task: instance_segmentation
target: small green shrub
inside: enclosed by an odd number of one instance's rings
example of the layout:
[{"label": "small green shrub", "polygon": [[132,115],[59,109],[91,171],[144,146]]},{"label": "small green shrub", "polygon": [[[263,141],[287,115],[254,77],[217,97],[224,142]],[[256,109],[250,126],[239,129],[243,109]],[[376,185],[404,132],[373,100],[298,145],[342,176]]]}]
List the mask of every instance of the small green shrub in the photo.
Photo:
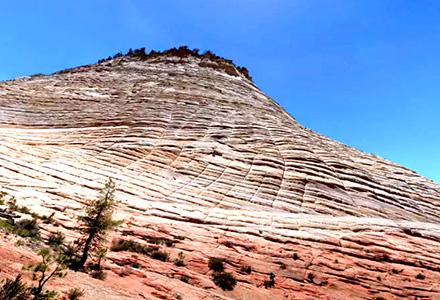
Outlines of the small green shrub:
[{"label": "small green shrub", "polygon": [[160,245],[164,243],[164,239],[160,238],[156,238],[150,237],[146,239],[149,243],[153,244]]},{"label": "small green shrub", "polygon": [[169,240],[165,240],[165,245],[168,247],[173,247],[174,245],[177,241]]},{"label": "small green shrub", "polygon": [[53,218],[55,214],[55,212],[53,212],[48,216],[42,216],[40,217],[44,224],[52,224],[54,223],[54,219]]},{"label": "small green shrub", "polygon": [[169,256],[167,252],[156,250],[157,251],[153,251],[150,256],[151,258],[159,260],[165,262],[167,261]]},{"label": "small green shrub", "polygon": [[218,286],[224,290],[233,290],[237,283],[236,279],[234,275],[228,272],[214,272],[212,276],[213,278],[213,282]]},{"label": "small green shrub", "polygon": [[13,195],[6,203],[6,204],[9,208],[9,209],[14,211],[18,208],[17,203],[17,201],[15,197]]},{"label": "small green shrub", "polygon": [[208,265],[210,270],[212,270],[215,272],[220,272],[224,271],[225,267],[224,266],[224,259],[220,258],[217,258],[213,257],[215,258],[210,258]]},{"label": "small green shrub", "polygon": [[41,217],[38,213],[32,212],[30,214],[32,218],[37,219],[41,219]]},{"label": "small green shrub", "polygon": [[283,270],[287,269],[287,265],[285,263],[281,262],[282,263],[279,263],[281,269]]},{"label": "small green shrub", "polygon": [[3,230],[15,232],[16,229],[12,220],[8,219],[0,219],[0,228],[5,229]]},{"label": "small green shrub", "polygon": [[143,266],[139,263],[137,262],[132,262],[131,265],[134,269],[135,268],[139,269]]},{"label": "small green shrub", "polygon": [[24,237],[28,237],[33,238],[39,240],[40,238],[40,232],[38,224],[36,219],[23,219],[21,220],[15,224],[16,232],[19,236]]},{"label": "small green shrub", "polygon": [[189,277],[185,275],[181,275],[180,279],[182,282],[189,283],[189,279],[191,279]]},{"label": "small green shrub", "polygon": [[121,277],[124,277],[129,275],[132,274],[132,269],[127,267],[128,266],[123,266],[119,274],[117,274]]},{"label": "small green shrub", "polygon": [[421,273],[418,273],[416,277],[417,279],[424,280],[425,279],[425,275]]},{"label": "small green shrub", "polygon": [[17,206],[16,211],[17,211],[24,214],[31,214],[31,212],[28,207],[24,206]]},{"label": "small green shrub", "polygon": [[234,246],[232,242],[231,241],[227,241],[223,243],[226,247],[231,248]]},{"label": "small green shrub", "polygon": [[250,266],[241,266],[240,271],[244,273],[251,274],[252,271],[252,267]]},{"label": "small green shrub", "polygon": [[184,260],[185,258],[185,254],[184,256],[183,252],[181,252],[178,254],[178,258],[175,259],[174,262],[176,266],[182,267],[186,265]]},{"label": "small green shrub", "polygon": [[0,205],[4,205],[5,204],[5,200],[7,195],[7,193],[3,191],[1,191],[0,194]]},{"label": "small green shrub", "polygon": [[174,264],[175,262],[175,265],[179,267],[183,267],[186,266],[185,262],[181,260],[175,259]]},{"label": "small green shrub", "polygon": [[8,232],[10,232],[18,235],[25,238],[32,238],[36,240],[40,240],[40,232],[38,224],[36,219],[23,219],[16,223],[14,223],[14,221],[10,219],[4,220],[6,219],[0,219],[0,227]]},{"label": "small green shrub", "polygon": [[73,288],[66,292],[65,292],[67,299],[65,300],[77,300],[84,295],[84,291],[82,289],[78,288]]},{"label": "small green shrub", "polygon": [[136,242],[129,240],[114,240],[111,247],[111,251],[115,251],[116,252],[121,251],[125,251],[137,253],[141,254],[150,255],[155,251],[159,249],[157,246],[150,247],[144,246]]},{"label": "small green shrub", "polygon": [[146,238],[146,241],[152,244],[160,245],[164,244],[169,247],[175,246],[173,245],[178,242],[177,240],[175,241],[164,238],[150,237]]},{"label": "small green shrub", "polygon": [[26,241],[24,239],[20,239],[18,240],[13,244],[18,247],[26,245]]},{"label": "small green shrub", "polygon": [[66,258],[68,267],[71,268],[73,267],[78,260],[79,258],[80,251],[79,246],[73,243],[70,243],[61,248],[61,252]]},{"label": "small green shrub", "polygon": [[26,284],[21,281],[21,275],[19,275],[14,279],[16,280],[7,279],[3,281],[1,286],[0,287],[0,300],[26,300],[30,298],[30,289]]},{"label": "small green shrub", "polygon": [[62,246],[65,239],[65,237],[63,233],[61,232],[55,232],[57,233],[52,233],[49,235],[47,243],[51,248],[56,249],[60,248],[60,246]]},{"label": "small green shrub", "polygon": [[107,274],[102,270],[95,270],[91,272],[90,271],[90,276],[96,279],[103,280],[107,277]]}]

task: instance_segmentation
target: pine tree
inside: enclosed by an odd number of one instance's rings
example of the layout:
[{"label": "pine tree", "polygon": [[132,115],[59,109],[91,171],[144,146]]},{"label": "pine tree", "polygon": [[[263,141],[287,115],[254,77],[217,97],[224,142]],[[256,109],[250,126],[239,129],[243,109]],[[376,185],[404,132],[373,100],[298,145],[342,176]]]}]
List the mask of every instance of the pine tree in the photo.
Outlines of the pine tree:
[{"label": "pine tree", "polygon": [[42,262],[35,265],[31,264],[23,267],[23,269],[32,271],[34,274],[33,278],[38,281],[38,285],[31,288],[31,293],[34,297],[33,300],[41,300],[52,299],[56,296],[56,292],[45,289],[45,286],[48,281],[55,277],[63,277],[67,274],[61,271],[67,268],[68,257],[64,255],[60,255],[53,257],[50,250],[46,248],[39,250],[38,254],[42,256]]},{"label": "pine tree", "polygon": [[105,184],[104,188],[100,190],[98,198],[87,203],[85,210],[86,214],[78,218],[82,224],[79,229],[83,236],[79,243],[82,247],[82,254],[80,258],[72,267],[75,270],[83,269],[89,255],[90,250],[94,247],[98,246],[104,242],[106,237],[106,233],[120,224],[121,222],[112,220],[112,217],[119,202],[115,200],[115,185],[112,179],[109,179]]}]

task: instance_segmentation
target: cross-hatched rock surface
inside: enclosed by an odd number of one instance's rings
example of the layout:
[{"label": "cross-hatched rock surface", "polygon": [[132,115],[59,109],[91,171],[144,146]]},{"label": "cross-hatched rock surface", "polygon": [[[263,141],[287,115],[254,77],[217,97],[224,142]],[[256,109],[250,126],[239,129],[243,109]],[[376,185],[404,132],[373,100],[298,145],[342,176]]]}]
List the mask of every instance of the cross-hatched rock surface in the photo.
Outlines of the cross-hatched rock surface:
[{"label": "cross-hatched rock surface", "polygon": [[[137,299],[310,299],[440,299],[439,275],[440,251],[440,186],[410,170],[374,155],[364,153],[305,128],[241,74],[231,65],[224,65],[201,58],[156,57],[145,60],[124,56],[109,61],[59,72],[49,76],[33,76],[0,83],[0,190],[17,197],[19,202],[38,212],[56,212],[55,217],[67,235],[76,236],[71,231],[85,201],[93,199],[108,177],[115,179],[118,197],[122,202],[118,214],[127,221],[112,238],[123,236],[144,241],[153,236],[172,239],[178,236],[188,237],[172,247],[160,246],[174,257],[181,251],[186,254],[186,267],[177,267],[171,262],[160,262],[147,257],[139,259],[143,267],[120,279],[111,276],[94,291],[86,279],[78,280],[87,288],[86,297],[94,299],[117,288],[125,293],[118,296]],[[239,281],[234,291],[223,291],[212,283],[207,263],[212,256],[226,258],[227,268]],[[110,252],[108,264],[116,274],[130,262],[130,253]],[[262,285],[272,271],[276,276],[275,287],[267,289]],[[242,265],[253,266],[251,275],[240,271]],[[178,280],[182,274],[190,277],[189,284]],[[61,230],[43,225],[47,232]]]}]

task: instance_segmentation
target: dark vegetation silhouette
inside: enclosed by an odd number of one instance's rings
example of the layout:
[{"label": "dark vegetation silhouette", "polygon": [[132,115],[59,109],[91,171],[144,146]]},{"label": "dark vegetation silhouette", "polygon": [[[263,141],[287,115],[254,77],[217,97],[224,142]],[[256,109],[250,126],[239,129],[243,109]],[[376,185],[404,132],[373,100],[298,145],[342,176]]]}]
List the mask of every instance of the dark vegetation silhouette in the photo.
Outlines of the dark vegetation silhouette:
[{"label": "dark vegetation silhouette", "polygon": [[31,296],[30,292],[30,288],[24,283],[22,281],[22,275],[18,275],[15,279],[16,280],[7,279],[3,281],[1,286],[0,287],[0,300],[27,300]]},{"label": "dark vegetation silhouette", "polygon": [[212,275],[212,279],[215,284],[224,290],[233,290],[237,283],[237,281],[235,277],[232,273],[228,272],[225,272],[224,261],[224,259],[215,257],[214,257],[209,260],[208,265],[209,269],[215,272]]},{"label": "dark vegetation silhouette", "polygon": [[110,56],[106,59],[102,59],[97,62],[102,63],[107,61],[113,59],[124,56],[131,57],[137,57],[142,60],[146,60],[152,58],[164,56],[172,57],[171,56],[182,58],[192,57],[206,59],[216,62],[221,63],[225,63],[233,65],[236,69],[248,79],[252,81],[252,77],[249,76],[249,72],[246,67],[235,66],[232,60],[226,59],[215,54],[209,50],[204,52],[203,54],[200,54],[200,50],[196,48],[191,50],[188,46],[181,46],[178,48],[173,48],[166,50],[162,51],[158,51],[152,50],[147,54],[145,48],[135,49],[134,51],[131,47],[125,55],[120,52],[116,54],[112,57]]}]

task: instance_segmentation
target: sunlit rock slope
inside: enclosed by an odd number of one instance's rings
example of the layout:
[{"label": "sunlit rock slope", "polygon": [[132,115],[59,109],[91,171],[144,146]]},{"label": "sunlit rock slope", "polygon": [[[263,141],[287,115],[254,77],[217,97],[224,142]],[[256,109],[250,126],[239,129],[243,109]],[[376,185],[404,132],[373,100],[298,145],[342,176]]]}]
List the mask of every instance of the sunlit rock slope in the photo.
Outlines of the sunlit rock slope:
[{"label": "sunlit rock slope", "polygon": [[[440,299],[440,225],[440,186],[412,171],[374,155],[364,153],[323,136],[302,126],[228,62],[216,62],[205,58],[160,56],[142,60],[137,57],[123,57],[46,76],[27,77],[0,83],[0,190],[15,196],[33,211],[56,212],[55,217],[68,234],[84,202],[95,197],[97,191],[109,176],[115,180],[121,205],[118,214],[127,221],[112,237],[124,236],[142,241],[151,236],[171,238],[179,236],[188,237],[171,248],[161,245],[171,256],[170,262],[160,262],[147,257],[135,258],[144,266],[124,277],[116,275],[132,258],[129,253],[111,252],[107,263],[114,272],[105,282],[98,281],[93,285],[83,278],[87,299],[96,299],[105,292],[119,299],[292,299],[420,299]],[[239,281],[234,291],[223,291],[212,283],[207,263],[213,256],[226,258],[227,270],[235,274]],[[176,267],[172,261],[181,250],[186,256],[186,267]],[[276,276],[274,288],[266,289],[261,285],[272,271]],[[251,275],[239,270],[242,265],[253,266]],[[178,280],[182,274],[190,277],[189,284]],[[46,225],[47,232],[58,230]]]}]

